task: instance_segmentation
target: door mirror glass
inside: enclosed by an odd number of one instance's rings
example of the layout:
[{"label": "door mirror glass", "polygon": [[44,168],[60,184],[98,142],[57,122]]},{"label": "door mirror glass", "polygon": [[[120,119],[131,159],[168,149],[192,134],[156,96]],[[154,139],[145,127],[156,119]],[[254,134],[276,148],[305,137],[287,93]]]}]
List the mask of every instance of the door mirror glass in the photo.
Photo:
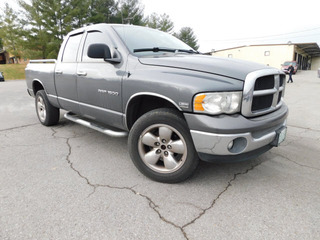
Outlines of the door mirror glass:
[{"label": "door mirror glass", "polygon": [[87,57],[94,58],[109,59],[111,58],[111,54],[110,49],[107,45],[103,44],[93,44],[89,46],[87,55],[89,56]]}]

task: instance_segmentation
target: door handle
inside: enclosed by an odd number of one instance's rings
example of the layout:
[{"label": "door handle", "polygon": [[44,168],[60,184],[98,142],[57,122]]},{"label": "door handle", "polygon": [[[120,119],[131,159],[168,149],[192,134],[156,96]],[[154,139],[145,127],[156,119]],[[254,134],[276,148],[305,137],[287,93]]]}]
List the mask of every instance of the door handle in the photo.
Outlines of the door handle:
[{"label": "door handle", "polygon": [[56,70],[55,73],[58,74],[62,74],[64,72],[61,70]]},{"label": "door handle", "polygon": [[77,72],[77,75],[80,76],[86,76],[88,74],[85,72],[79,71],[81,72]]}]

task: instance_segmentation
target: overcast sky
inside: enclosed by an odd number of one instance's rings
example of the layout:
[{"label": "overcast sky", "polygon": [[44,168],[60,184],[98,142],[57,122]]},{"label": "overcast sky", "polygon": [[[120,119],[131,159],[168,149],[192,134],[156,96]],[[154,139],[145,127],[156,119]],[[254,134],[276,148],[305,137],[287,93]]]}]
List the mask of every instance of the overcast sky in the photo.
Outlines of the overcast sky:
[{"label": "overcast sky", "polygon": [[200,51],[206,52],[212,49],[218,49],[251,44],[286,43],[289,41],[293,42],[318,42],[320,45],[320,0],[314,0],[287,1],[279,0],[197,0],[193,1],[179,0],[141,0],[145,7],[145,14],[147,15],[153,12],[162,13],[167,13],[175,24],[176,31],[185,26],[192,27],[198,39],[200,46]]},{"label": "overcast sky", "polygon": [[[320,0],[303,0],[298,1],[280,0],[199,0],[192,1],[182,0],[139,0],[144,7],[144,12],[146,16],[154,12],[160,14],[164,13],[168,14],[175,25],[175,31],[177,31],[182,27],[191,27],[197,36],[200,47],[200,51],[204,52],[238,46],[253,44],[284,43],[291,41],[292,43],[309,42],[316,42],[320,45]],[[15,7],[16,0],[0,0],[0,7],[4,6],[5,2],[9,2],[11,6]]]}]

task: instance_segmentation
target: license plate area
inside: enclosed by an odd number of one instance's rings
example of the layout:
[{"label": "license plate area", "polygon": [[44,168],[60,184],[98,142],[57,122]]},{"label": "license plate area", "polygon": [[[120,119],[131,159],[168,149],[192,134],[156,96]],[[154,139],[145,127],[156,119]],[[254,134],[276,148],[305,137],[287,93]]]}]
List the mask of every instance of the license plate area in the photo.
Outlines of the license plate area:
[{"label": "license plate area", "polygon": [[278,147],[286,138],[287,131],[287,127],[283,127],[279,129],[276,132],[276,137],[274,141],[273,140],[272,145]]}]

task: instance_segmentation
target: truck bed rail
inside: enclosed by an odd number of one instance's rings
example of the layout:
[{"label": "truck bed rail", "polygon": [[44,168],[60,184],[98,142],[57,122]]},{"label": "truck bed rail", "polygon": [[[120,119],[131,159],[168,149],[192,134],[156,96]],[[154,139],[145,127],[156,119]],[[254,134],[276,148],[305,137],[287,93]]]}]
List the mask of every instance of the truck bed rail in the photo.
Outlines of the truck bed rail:
[{"label": "truck bed rail", "polygon": [[30,63],[56,63],[56,59],[40,59],[38,60],[30,60]]}]

